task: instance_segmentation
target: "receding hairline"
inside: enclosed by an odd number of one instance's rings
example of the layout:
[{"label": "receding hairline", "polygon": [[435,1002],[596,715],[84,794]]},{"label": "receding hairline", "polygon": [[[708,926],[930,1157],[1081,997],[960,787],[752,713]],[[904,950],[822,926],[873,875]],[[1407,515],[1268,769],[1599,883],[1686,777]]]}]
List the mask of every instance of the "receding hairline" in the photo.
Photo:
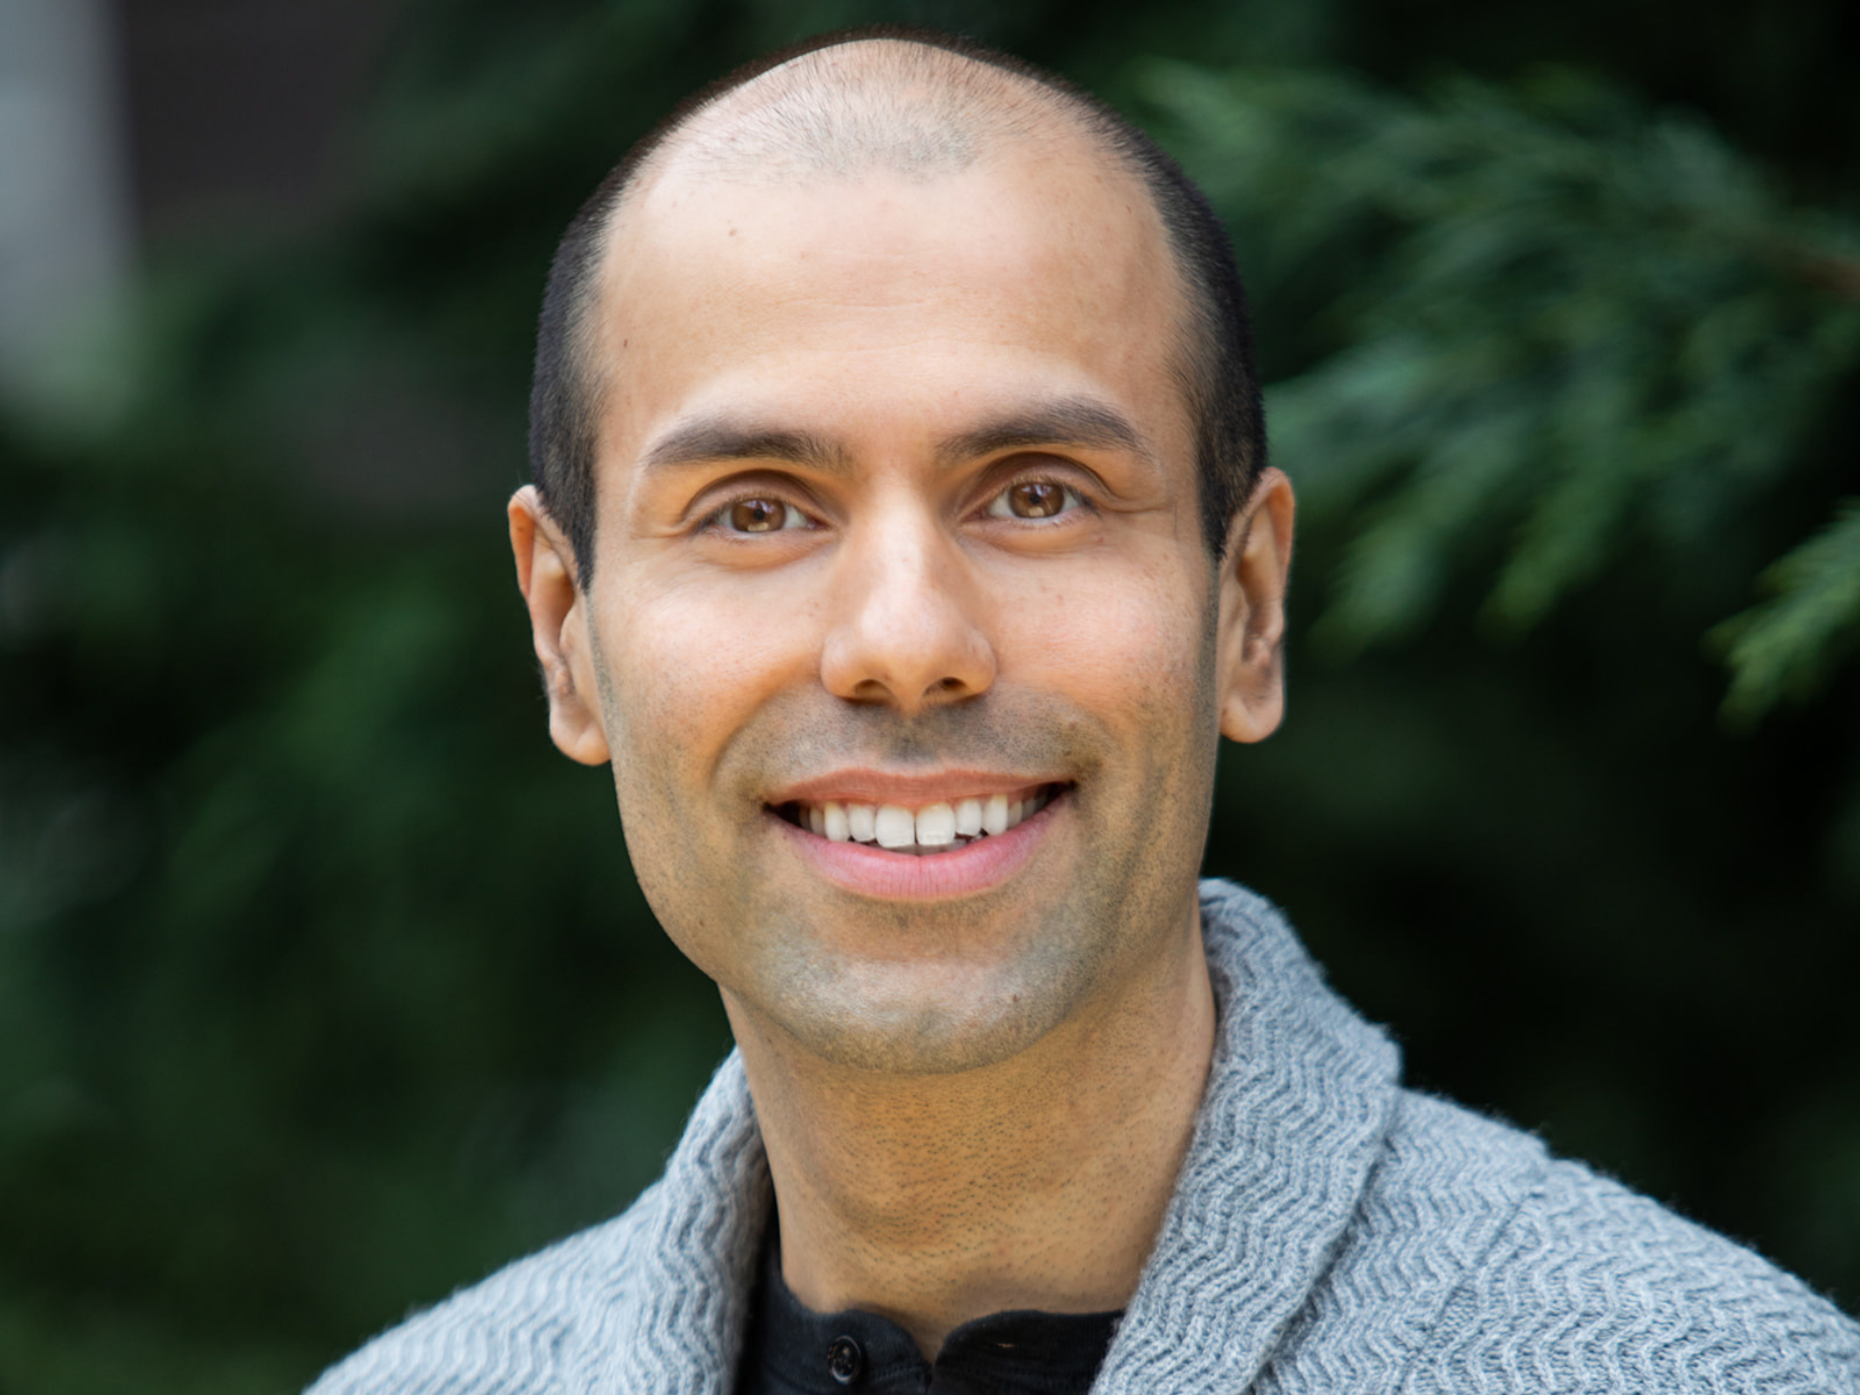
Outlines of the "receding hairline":
[{"label": "receding hairline", "polygon": [[[622,210],[646,195],[668,172],[690,163],[714,178],[734,163],[729,158],[746,135],[761,150],[780,142],[781,133],[773,129],[793,106],[816,107],[842,100],[846,111],[888,107],[894,120],[925,112],[945,126],[973,137],[973,160],[1017,141],[1072,134],[1083,137],[1115,166],[1125,163],[1103,135],[1089,100],[1042,79],[973,55],[908,37],[872,36],[808,50],[698,102],[668,123],[608,210],[603,236],[609,238]],[[812,155],[819,178],[846,177],[888,164],[883,149],[854,149],[849,163],[835,168],[824,149],[804,148],[810,133],[792,132],[796,164]]]},{"label": "receding hairline", "polygon": [[[613,375],[622,368],[617,355],[600,353],[598,322],[629,220],[664,180],[689,174],[709,181],[739,169],[743,188],[775,187],[781,182],[762,165],[728,158],[731,132],[787,102],[805,102],[847,91],[849,74],[861,99],[911,110],[914,98],[964,97],[960,112],[941,106],[938,117],[955,117],[981,136],[970,160],[924,174],[925,181],[949,177],[1045,141],[1067,147],[1128,186],[1163,251],[1181,314],[1194,320],[1193,296],[1156,206],[1133,162],[1118,149],[1089,99],[1043,79],[960,52],[910,38],[882,36],[808,50],[692,106],[669,121],[608,206],[596,234],[593,262],[572,313],[573,369],[593,416],[596,443]],[[816,172],[822,181],[857,181],[887,167],[886,159],[878,158]],[[899,76],[919,88],[899,90]]]},{"label": "receding hairline", "polygon": [[[1093,100],[1043,74],[907,35],[872,35],[802,51],[745,80],[706,91],[672,114],[653,136],[601,213],[594,233],[591,263],[568,313],[569,371],[597,423],[617,361],[598,355],[596,323],[628,219],[664,180],[685,170],[709,179],[725,176],[733,163],[745,187],[774,185],[765,166],[729,158],[731,133],[788,103],[828,100],[851,91],[874,105],[890,104],[899,112],[925,107],[977,134],[973,156],[962,168],[1038,140],[1071,141],[1098,158],[1102,169],[1126,180],[1152,215],[1159,212],[1132,160],[1119,147]],[[864,178],[887,161],[877,158],[815,172],[822,180]],[[1169,255],[1178,294],[1190,301],[1184,269]],[[925,177],[946,177],[960,171],[954,163]],[[958,108],[947,103],[951,95],[965,99]]]},{"label": "receding hairline", "polygon": [[[1170,366],[1193,420],[1205,538],[1214,557],[1224,553],[1231,515],[1241,505],[1266,456],[1245,296],[1219,216],[1173,160],[1116,109],[1058,75],[960,36],[902,25],[820,36],[743,66],[686,99],[626,154],[582,205],[559,244],[546,284],[531,397],[530,461],[546,508],[560,519],[576,545],[578,577],[591,581],[597,471],[606,398],[624,357],[600,342],[617,266],[623,266],[626,214],[661,185],[666,170],[705,164],[716,179],[743,121],[767,110],[799,117],[788,157],[805,154],[806,177],[864,181],[884,159],[847,163],[836,146],[848,127],[810,115],[815,105],[867,113],[861,103],[923,119],[930,113],[976,137],[969,155],[1032,147],[1041,155],[1064,154],[1082,178],[1094,171],[1115,198],[1160,223],[1161,247],[1181,316]],[[941,149],[926,167],[915,151],[901,172],[924,179],[957,173]],[[732,173],[745,184],[784,184],[794,177],[769,179],[754,159],[739,159]]]}]

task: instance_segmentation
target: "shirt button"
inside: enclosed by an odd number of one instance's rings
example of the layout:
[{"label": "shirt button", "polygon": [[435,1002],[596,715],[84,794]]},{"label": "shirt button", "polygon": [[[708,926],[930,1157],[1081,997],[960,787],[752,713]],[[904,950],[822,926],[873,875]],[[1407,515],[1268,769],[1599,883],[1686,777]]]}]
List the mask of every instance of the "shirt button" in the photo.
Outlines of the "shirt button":
[{"label": "shirt button", "polygon": [[842,1385],[849,1385],[857,1379],[863,1367],[863,1354],[859,1345],[852,1337],[843,1335],[832,1340],[827,1350],[827,1369],[834,1381]]}]

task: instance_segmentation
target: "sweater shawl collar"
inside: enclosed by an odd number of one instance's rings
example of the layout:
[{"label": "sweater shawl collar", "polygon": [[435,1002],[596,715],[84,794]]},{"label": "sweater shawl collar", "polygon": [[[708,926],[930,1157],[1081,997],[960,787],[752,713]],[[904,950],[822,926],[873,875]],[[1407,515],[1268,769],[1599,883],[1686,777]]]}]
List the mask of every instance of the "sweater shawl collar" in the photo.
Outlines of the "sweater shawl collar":
[{"label": "sweater shawl collar", "polygon": [[[1200,887],[1204,936],[1219,1016],[1215,1049],[1202,1105],[1163,1226],[1095,1385],[1096,1395],[1247,1389],[1334,1257],[1387,1132],[1398,1094],[1397,1050],[1328,988],[1280,914],[1261,897],[1231,884],[1208,880]],[[640,1199],[622,1273],[613,1274],[599,1344],[597,1389],[614,1392],[677,1391],[697,1395],[730,1395],[745,1328],[754,1266],[772,1202],[768,1171],[741,1062],[733,1052],[706,1090],[660,1182]]]}]

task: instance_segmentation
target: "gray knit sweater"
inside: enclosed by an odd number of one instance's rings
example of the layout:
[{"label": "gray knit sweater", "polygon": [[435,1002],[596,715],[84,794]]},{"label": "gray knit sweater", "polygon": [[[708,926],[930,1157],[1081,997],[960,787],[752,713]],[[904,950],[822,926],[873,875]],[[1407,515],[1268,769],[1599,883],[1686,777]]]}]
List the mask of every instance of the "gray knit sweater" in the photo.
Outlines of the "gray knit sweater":
[{"label": "gray knit sweater", "polygon": [[[1276,909],[1248,891],[1212,881],[1202,886],[1206,941],[1221,1015],[1216,1053],[1200,1115],[1168,1215],[1094,1389],[1100,1395],[1252,1391],[1259,1395],[1431,1395],[1435,1392],[1746,1392],[1850,1395],[1860,1391],[1860,1325],[1759,1257],[1572,1163],[1551,1159],[1534,1137],[1399,1086],[1397,1050],[1328,988]],[[324,1375],[312,1395],[616,1395],[652,1392],[728,1395],[745,1324],[750,1281],[773,1194],[743,1071],[733,1055],[704,1094],[663,1177],[623,1215],[519,1262],[389,1332]]]}]

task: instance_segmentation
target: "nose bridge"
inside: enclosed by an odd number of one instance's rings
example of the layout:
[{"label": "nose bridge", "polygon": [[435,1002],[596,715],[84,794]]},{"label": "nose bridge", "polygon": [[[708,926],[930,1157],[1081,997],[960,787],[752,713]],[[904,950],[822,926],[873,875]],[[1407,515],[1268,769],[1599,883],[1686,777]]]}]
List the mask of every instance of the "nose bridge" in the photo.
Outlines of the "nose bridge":
[{"label": "nose bridge", "polygon": [[905,493],[876,505],[861,523],[851,528],[840,552],[841,575],[835,579],[835,617],[822,654],[822,679],[831,692],[854,701],[887,701],[907,714],[981,693],[993,683],[995,660],[960,546],[928,502]]}]

